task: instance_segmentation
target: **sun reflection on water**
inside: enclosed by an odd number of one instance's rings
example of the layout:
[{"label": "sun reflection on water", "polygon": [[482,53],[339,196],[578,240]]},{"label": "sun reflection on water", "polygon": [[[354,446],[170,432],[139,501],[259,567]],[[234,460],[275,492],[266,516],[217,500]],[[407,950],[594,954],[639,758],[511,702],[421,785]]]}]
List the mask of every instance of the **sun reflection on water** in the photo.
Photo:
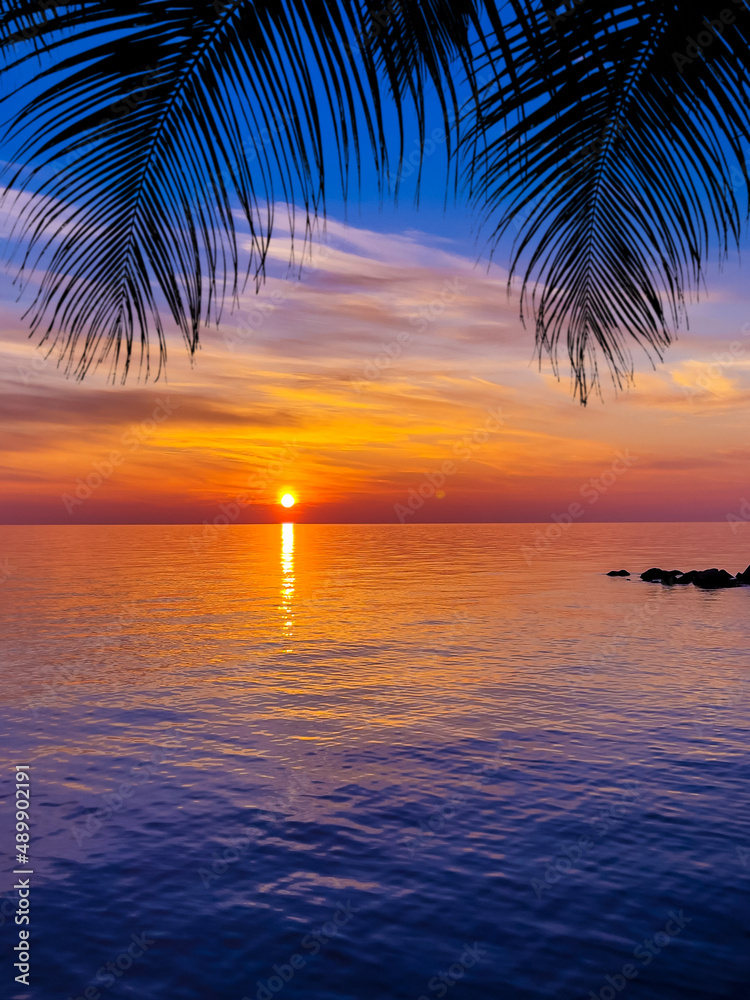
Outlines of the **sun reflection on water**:
[{"label": "sun reflection on water", "polygon": [[[281,525],[282,531],[281,562],[282,570],[281,607],[283,637],[291,641],[294,621],[293,600],[295,579],[294,574],[294,523],[284,523]],[[286,652],[292,652],[289,648]]]}]

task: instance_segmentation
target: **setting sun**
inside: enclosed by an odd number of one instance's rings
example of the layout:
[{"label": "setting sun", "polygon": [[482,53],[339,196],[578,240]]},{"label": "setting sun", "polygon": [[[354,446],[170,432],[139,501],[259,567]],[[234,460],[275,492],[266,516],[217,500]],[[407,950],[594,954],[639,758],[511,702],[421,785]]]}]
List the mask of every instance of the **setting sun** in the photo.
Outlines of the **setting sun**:
[{"label": "setting sun", "polygon": [[292,507],[295,503],[295,497],[290,494],[285,494],[281,499],[281,503],[284,507],[288,508]]}]

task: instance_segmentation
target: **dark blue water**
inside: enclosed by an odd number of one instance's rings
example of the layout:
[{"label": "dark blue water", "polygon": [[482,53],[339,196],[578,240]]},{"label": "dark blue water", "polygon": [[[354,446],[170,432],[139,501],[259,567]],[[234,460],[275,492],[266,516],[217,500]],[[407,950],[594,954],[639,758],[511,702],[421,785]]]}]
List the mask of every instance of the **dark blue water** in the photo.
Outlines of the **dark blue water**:
[{"label": "dark blue water", "polygon": [[[472,526],[236,526],[197,552],[191,527],[0,528],[0,555],[15,567],[0,596],[4,765],[0,831],[3,871],[1,995],[18,1000],[125,998],[180,1000],[389,1000],[509,998],[744,999],[750,994],[749,674],[750,588],[711,592],[602,577],[609,568],[746,566],[750,541],[719,525],[575,525],[528,564],[520,548],[533,543],[534,525]],[[13,764],[31,762],[31,987],[14,982]]]}]

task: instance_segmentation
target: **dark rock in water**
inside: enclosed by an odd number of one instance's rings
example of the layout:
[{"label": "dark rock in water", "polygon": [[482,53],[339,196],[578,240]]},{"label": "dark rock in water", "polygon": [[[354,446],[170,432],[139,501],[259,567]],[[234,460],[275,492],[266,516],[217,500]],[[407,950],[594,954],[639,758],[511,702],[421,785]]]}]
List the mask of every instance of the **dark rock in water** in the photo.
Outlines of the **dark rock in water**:
[{"label": "dark rock in water", "polygon": [[658,568],[652,568],[641,574],[641,579],[647,582],[657,582],[661,581],[664,571]]},{"label": "dark rock in water", "polygon": [[703,589],[720,589],[740,586],[741,582],[732,577],[727,571],[722,569],[711,568],[707,570],[695,572],[694,584]]},{"label": "dark rock in water", "polygon": [[647,582],[659,582],[667,586],[693,584],[703,589],[718,589],[736,587],[745,584],[750,585],[750,567],[742,574],[738,574],[736,578],[725,570],[714,568],[700,571],[694,570],[684,573],[678,570],[665,570],[658,568],[652,568],[641,574],[641,579]]},{"label": "dark rock in water", "polygon": [[617,571],[609,571],[606,575],[614,577],[626,577],[631,575],[629,571],[623,570]]},{"label": "dark rock in water", "polygon": [[[695,570],[684,573],[678,570],[665,570],[658,568],[652,568],[639,575],[641,579],[647,582],[659,582],[667,586],[693,584],[703,589],[719,589],[750,585],[750,566],[742,573],[738,573],[736,578],[723,569],[713,568],[701,571]],[[607,575],[624,575],[613,572]]]}]

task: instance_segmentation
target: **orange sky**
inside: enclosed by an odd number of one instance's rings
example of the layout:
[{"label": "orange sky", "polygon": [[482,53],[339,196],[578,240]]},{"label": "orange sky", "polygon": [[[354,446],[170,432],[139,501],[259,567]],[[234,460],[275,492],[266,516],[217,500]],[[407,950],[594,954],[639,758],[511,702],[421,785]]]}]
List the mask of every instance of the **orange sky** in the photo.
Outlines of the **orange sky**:
[{"label": "orange sky", "polygon": [[[0,521],[68,523],[285,519],[277,499],[288,490],[300,499],[293,516],[300,521],[547,521],[580,502],[580,520],[722,520],[749,496],[750,337],[742,331],[750,317],[739,269],[711,281],[709,299],[691,310],[691,326],[654,372],[639,354],[636,388],[617,396],[605,385],[605,400],[583,409],[572,399],[567,371],[558,384],[546,362],[540,372],[533,361],[532,336],[518,321],[517,299],[507,300],[503,269],[487,272],[446,239],[413,232],[386,234],[330,222],[327,251],[317,251],[301,282],[272,276],[259,296],[247,292],[240,311],[203,336],[203,346],[192,367],[178,338],[171,342],[166,382],[109,385],[102,369],[80,384],[68,379],[27,340],[21,306],[6,297],[0,355],[3,418]],[[285,261],[289,250],[282,235],[271,247],[276,260]]]}]

